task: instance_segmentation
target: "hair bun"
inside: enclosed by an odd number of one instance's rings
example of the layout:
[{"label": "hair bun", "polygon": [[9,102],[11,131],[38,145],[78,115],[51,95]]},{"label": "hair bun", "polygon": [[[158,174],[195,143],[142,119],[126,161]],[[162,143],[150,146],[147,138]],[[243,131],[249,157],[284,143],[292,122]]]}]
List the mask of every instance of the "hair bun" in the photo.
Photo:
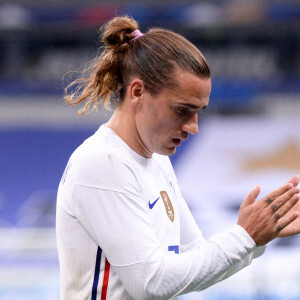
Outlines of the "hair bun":
[{"label": "hair bun", "polygon": [[129,42],[132,38],[132,32],[138,29],[138,25],[136,21],[128,16],[123,16],[125,17],[116,17],[114,18],[104,26],[103,35],[103,41],[106,47],[111,48],[118,48]]}]

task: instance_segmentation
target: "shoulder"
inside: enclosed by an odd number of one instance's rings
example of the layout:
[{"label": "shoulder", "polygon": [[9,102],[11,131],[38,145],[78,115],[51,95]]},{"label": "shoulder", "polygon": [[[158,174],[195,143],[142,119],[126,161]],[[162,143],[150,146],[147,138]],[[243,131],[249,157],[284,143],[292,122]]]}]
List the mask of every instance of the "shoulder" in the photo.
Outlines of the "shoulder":
[{"label": "shoulder", "polygon": [[124,192],[128,186],[136,185],[137,177],[137,171],[133,160],[128,153],[121,148],[114,144],[113,140],[110,140],[109,137],[95,134],[84,142],[81,146],[78,147],[72,155],[69,162],[69,168],[70,178],[72,178],[72,183],[88,186],[107,189]]},{"label": "shoulder", "polygon": [[118,167],[123,164],[130,164],[130,157],[125,149],[120,142],[120,138],[113,134],[109,128],[105,128],[105,126],[101,126],[97,132],[86,140],[76,149],[71,157],[72,160],[76,161],[82,165],[88,167],[92,167],[96,168],[107,167],[114,168]]}]

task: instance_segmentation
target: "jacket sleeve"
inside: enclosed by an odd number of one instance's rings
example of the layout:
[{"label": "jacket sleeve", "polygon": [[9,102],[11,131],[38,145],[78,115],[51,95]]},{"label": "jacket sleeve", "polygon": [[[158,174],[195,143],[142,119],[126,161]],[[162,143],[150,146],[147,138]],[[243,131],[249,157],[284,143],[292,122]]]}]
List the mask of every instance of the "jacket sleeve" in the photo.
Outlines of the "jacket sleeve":
[{"label": "jacket sleeve", "polygon": [[[181,246],[180,248],[182,252],[190,250],[203,244],[205,240],[202,234],[191,213],[187,204],[184,199],[181,199],[180,206],[179,204],[181,223]],[[265,252],[266,246],[257,247],[255,246],[251,252],[242,260],[231,265],[230,267],[226,272],[224,279],[234,274],[243,268],[251,263],[252,259],[256,258],[260,256]],[[218,244],[222,249],[226,246],[227,242],[227,237],[224,233],[215,235],[209,238],[209,240]],[[239,234],[244,236],[255,245],[255,243],[249,234],[240,226],[236,225],[235,227],[239,228]]]}]

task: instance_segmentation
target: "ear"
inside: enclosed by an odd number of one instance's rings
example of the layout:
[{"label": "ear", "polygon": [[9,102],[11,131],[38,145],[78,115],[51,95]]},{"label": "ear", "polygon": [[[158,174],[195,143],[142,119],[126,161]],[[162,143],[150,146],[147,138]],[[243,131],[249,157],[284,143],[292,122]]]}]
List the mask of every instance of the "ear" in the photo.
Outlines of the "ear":
[{"label": "ear", "polygon": [[143,93],[145,90],[144,82],[140,79],[133,79],[131,83],[129,88],[130,92],[130,99],[132,103],[136,105],[140,105],[142,103]]}]

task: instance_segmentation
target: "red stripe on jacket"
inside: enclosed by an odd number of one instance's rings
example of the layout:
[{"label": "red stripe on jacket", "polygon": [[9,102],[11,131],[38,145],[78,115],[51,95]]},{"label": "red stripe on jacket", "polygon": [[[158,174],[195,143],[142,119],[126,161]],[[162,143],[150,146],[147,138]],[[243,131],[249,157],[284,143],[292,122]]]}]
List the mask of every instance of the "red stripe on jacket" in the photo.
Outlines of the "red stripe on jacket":
[{"label": "red stripe on jacket", "polygon": [[107,294],[108,283],[109,279],[110,265],[110,264],[106,258],[105,262],[105,266],[103,282],[102,286],[101,299],[102,300],[106,300]]}]

